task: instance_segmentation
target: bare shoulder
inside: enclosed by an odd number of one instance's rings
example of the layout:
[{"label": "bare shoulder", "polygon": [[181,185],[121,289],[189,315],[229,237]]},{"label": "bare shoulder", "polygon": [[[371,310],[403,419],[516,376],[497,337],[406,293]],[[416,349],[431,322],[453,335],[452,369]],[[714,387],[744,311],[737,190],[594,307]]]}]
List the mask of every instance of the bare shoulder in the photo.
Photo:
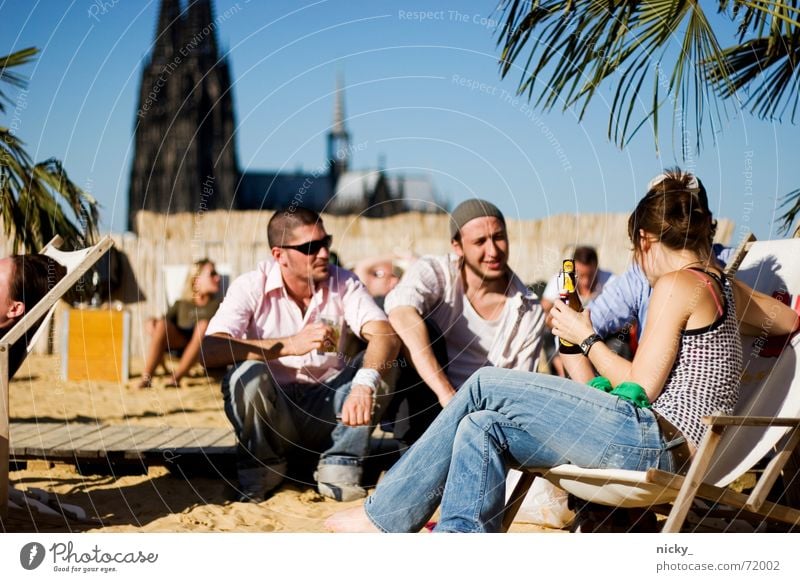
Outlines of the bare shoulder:
[{"label": "bare shoulder", "polygon": [[666,274],[660,277],[653,288],[653,294],[672,296],[686,294],[692,294],[697,287],[699,280],[696,275],[685,270],[678,270]]}]

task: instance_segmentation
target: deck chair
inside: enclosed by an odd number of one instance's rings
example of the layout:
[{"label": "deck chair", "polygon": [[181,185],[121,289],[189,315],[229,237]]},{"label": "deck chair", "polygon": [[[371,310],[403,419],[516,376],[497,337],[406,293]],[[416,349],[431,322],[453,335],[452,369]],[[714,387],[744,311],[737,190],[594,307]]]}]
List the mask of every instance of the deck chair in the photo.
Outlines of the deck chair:
[{"label": "deck chair", "polygon": [[[162,266],[162,272],[164,292],[164,298],[166,305],[166,309],[173,305],[181,297],[186,279],[190,271],[191,267],[185,264],[170,264]],[[216,269],[221,278],[220,287],[222,291],[226,290],[230,281],[232,270],[230,265],[221,263],[216,265]]]},{"label": "deck chair", "polygon": [[[744,371],[739,402],[733,415],[716,415],[704,418],[709,428],[696,453],[686,477],[655,469],[636,471],[605,469],[584,469],[571,464],[545,469],[527,469],[511,496],[504,513],[503,530],[508,529],[525,494],[535,476],[540,476],[583,500],[615,507],[649,507],[672,504],[662,532],[679,532],[695,498],[732,507],[744,514],[800,526],[800,510],[768,501],[767,496],[800,441],[800,335],[796,335],[778,357],[765,357],[762,350],[763,338],[743,338]],[[793,308],[800,309],[800,260],[800,239],[751,243],[748,254],[741,264],[737,277],[756,289],[774,296],[791,297]],[[726,487],[752,469],[772,454],[750,495],[735,492]]]},{"label": "deck chair", "polygon": [[57,236],[43,248],[41,252],[62,264],[68,272],[30,311],[28,311],[0,341],[0,518],[6,519],[8,513],[9,463],[9,438],[10,434],[9,415],[9,355],[12,347],[17,341],[22,341],[38,326],[27,344],[28,352],[47,328],[58,301],[113,245],[113,241],[108,235],[95,245],[79,251],[67,252],[59,250],[62,242],[61,238]]}]

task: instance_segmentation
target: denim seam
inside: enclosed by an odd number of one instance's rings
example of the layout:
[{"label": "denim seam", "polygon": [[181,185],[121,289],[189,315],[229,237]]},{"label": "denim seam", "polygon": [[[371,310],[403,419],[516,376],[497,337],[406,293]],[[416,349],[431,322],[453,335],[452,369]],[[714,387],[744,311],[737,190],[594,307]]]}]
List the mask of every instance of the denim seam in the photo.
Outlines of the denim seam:
[{"label": "denim seam", "polygon": [[364,503],[364,510],[367,517],[374,526],[379,529],[381,533],[392,533],[381,525],[381,524],[377,522],[375,518],[370,514],[369,509],[369,503]]},{"label": "denim seam", "polygon": [[489,459],[488,449],[490,438],[487,429],[491,427],[491,425],[480,427],[483,434],[482,461],[481,467],[483,472],[480,477],[481,481],[478,491],[479,495],[473,508],[472,519],[473,523],[480,523],[480,516],[486,493]]}]

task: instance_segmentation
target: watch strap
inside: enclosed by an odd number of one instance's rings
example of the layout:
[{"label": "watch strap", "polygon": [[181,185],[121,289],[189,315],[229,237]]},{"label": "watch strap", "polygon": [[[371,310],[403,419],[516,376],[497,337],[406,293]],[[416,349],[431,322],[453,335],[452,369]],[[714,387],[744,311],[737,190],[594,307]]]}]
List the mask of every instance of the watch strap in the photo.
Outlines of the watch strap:
[{"label": "watch strap", "polygon": [[590,350],[593,345],[599,341],[602,341],[602,337],[594,332],[580,343],[580,348],[584,355],[588,357]]}]

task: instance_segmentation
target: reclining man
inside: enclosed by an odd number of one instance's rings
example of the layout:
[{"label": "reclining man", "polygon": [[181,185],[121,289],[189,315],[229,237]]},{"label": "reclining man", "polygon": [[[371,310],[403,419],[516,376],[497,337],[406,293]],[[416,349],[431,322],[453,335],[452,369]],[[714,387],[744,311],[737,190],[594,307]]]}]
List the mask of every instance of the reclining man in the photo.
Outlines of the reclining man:
[{"label": "reclining man", "polygon": [[395,423],[395,436],[409,445],[418,438],[467,378],[480,367],[491,366],[530,371],[537,367],[545,315],[537,298],[508,267],[509,245],[504,216],[494,204],[481,199],[470,199],[460,204],[451,215],[451,242],[453,254],[423,257],[411,265],[400,282],[386,297],[385,308],[392,325],[402,340],[415,372],[406,369],[396,385],[394,405],[403,410],[398,402],[407,401],[407,418],[399,417]]},{"label": "reclining man", "polygon": [[[354,273],[329,264],[329,251],[332,240],[316,211],[300,207],[276,212],[269,222],[267,234],[272,257],[233,281],[220,308],[209,323],[202,349],[206,365],[236,364],[223,381],[222,389],[226,413],[238,438],[237,465],[242,501],[262,502],[284,479],[289,461],[302,450],[321,454],[315,475],[320,494],[343,502],[367,495],[360,484],[363,458],[367,455],[372,430],[376,393],[385,385],[381,378],[392,368],[401,344],[384,315]],[[344,325],[368,343],[363,357],[348,362],[339,346]]]}]

